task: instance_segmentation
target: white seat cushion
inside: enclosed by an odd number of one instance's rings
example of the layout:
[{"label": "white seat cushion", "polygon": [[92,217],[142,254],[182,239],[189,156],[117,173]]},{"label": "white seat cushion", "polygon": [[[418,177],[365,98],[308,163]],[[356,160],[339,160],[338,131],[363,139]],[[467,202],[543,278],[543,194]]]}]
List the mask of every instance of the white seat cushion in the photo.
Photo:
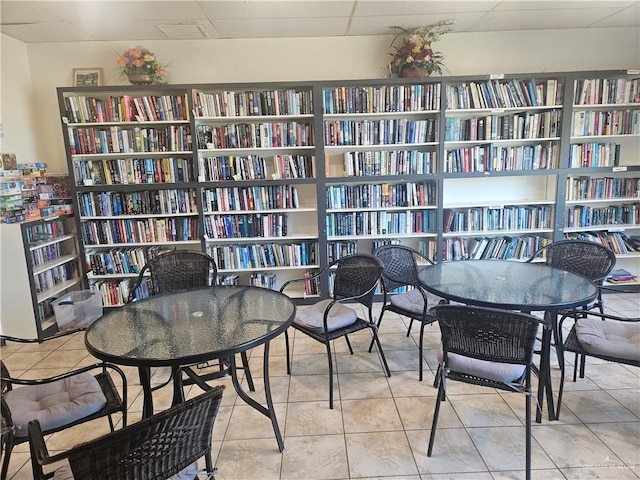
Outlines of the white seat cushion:
[{"label": "white seat cushion", "polygon": [[404,293],[391,295],[389,298],[390,303],[395,306],[418,314],[422,314],[424,307],[424,298],[418,289],[413,289]]},{"label": "white seat cushion", "polygon": [[618,358],[640,361],[640,322],[627,322],[608,319],[604,320],[592,317],[578,319],[576,326],[576,335],[580,343],[587,352]]},{"label": "white seat cushion", "polygon": [[[321,332],[324,331],[323,319],[325,310],[332,301],[328,299],[312,305],[298,308],[294,322],[299,325],[308,328]],[[352,324],[357,320],[357,313],[352,309],[340,303],[336,303],[329,312],[327,320],[327,328],[329,332]]]},{"label": "white seat cushion", "polygon": [[89,373],[85,372],[68,378],[47,384],[24,386],[17,387],[5,393],[4,397],[10,410],[15,427],[15,435],[19,437],[26,437],[28,421],[38,420],[43,431],[54,429],[74,422],[99,411],[106,403],[106,399],[96,378]]},{"label": "white seat cushion", "polygon": [[[448,369],[459,372],[504,383],[510,383],[520,379],[525,372],[526,366],[518,364],[510,364],[477,359],[453,353],[448,353]],[[443,357],[443,352],[442,345],[440,345],[437,356],[440,363],[442,363]]]}]

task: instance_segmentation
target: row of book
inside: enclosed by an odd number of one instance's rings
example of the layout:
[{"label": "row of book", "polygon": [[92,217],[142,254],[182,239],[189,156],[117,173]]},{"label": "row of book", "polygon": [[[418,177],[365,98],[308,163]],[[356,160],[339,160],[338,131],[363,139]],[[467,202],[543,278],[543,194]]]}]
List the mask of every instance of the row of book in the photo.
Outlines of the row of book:
[{"label": "row of book", "polygon": [[619,78],[615,79],[605,78],[598,78],[596,79],[579,79],[575,81],[574,100],[575,105],[621,104],[630,103],[640,103],[640,79],[633,79]]},{"label": "row of book", "polygon": [[45,222],[29,226],[24,229],[24,233],[27,239],[27,242],[31,247],[36,246],[41,243],[47,242],[63,236],[67,234],[64,222],[59,219],[48,222]]},{"label": "row of book", "polygon": [[440,109],[440,83],[432,84],[398,85],[339,87],[323,90],[323,109],[325,114],[368,113],[413,112],[436,110]]},{"label": "row of book", "polygon": [[618,268],[613,270],[607,277],[607,281],[616,284],[622,284],[637,283],[638,279],[637,275],[635,275],[628,271],[622,268]]},{"label": "row of book", "polygon": [[250,180],[271,178],[278,179],[311,178],[315,177],[314,157],[307,155],[275,155],[268,161],[265,157],[253,155],[239,156],[200,157],[199,165],[205,181],[238,180]]},{"label": "row of book", "polygon": [[207,253],[215,260],[219,270],[257,269],[273,267],[287,267],[316,266],[318,257],[317,251],[318,245],[314,240],[288,244],[288,243],[235,245],[207,245]]},{"label": "row of book", "polygon": [[579,205],[566,209],[565,220],[566,228],[599,226],[632,225],[640,225],[640,202],[633,204],[626,204],[597,207]]},{"label": "row of book", "polygon": [[585,200],[608,199],[640,197],[640,177],[596,177],[583,176],[579,177],[571,177],[567,178],[567,188],[566,199],[570,201],[581,200]]},{"label": "row of book", "polygon": [[502,236],[498,237],[448,238],[443,240],[443,261],[466,260],[473,259],[477,260],[482,259],[498,259],[505,260],[509,259],[524,260],[528,259],[539,249],[551,243],[550,239],[540,236]]},{"label": "row of book", "polygon": [[420,183],[408,182],[409,183],[387,184],[339,185],[326,187],[326,205],[327,209],[376,208],[401,207],[431,206],[436,204],[437,186],[436,182],[424,182]]},{"label": "row of book", "polygon": [[524,112],[508,115],[490,115],[483,117],[462,118],[448,117],[445,122],[445,141],[457,142],[462,141],[505,140],[522,139],[542,139],[560,136],[560,130],[562,114],[561,110],[553,110],[542,112]]},{"label": "row of book", "polygon": [[272,289],[276,289],[276,283],[277,277],[275,273],[259,272],[255,272],[250,275],[250,280],[249,278],[250,285],[265,288]]},{"label": "row of book", "polygon": [[276,209],[296,209],[300,207],[298,192],[297,187],[290,185],[274,185],[260,186],[256,185],[251,187],[220,187],[213,189],[207,189],[203,191],[203,211],[208,212],[249,211],[266,211]]},{"label": "row of book", "polygon": [[117,96],[108,95],[103,99],[78,95],[64,97],[66,115],[70,123],[95,123],[118,122],[163,121],[184,121],[189,120],[186,95],[136,96],[127,95]]},{"label": "row of book", "polygon": [[499,208],[487,207],[476,207],[461,209],[444,208],[443,221],[443,232],[467,232],[513,230],[548,229],[552,228],[553,207],[545,205],[541,206],[507,205]]},{"label": "row of book", "polygon": [[436,172],[437,158],[437,152],[410,150],[397,150],[395,151],[388,151],[346,152],[343,154],[344,160],[344,172],[346,176],[396,175],[412,175],[433,174]]},{"label": "row of book", "polygon": [[314,145],[313,123],[303,122],[271,122],[269,123],[241,123],[218,126],[206,125],[198,125],[197,137],[198,141],[198,148],[205,149],[250,148],[306,147]]},{"label": "row of book", "polygon": [[382,119],[378,120],[364,120],[356,121],[352,120],[330,121],[324,121],[324,133],[325,145],[330,146],[370,145],[409,144],[437,142],[437,120],[433,119],[418,120],[398,119]]},{"label": "row of book", "polygon": [[164,157],[162,158],[137,158],[84,160],[75,158],[73,162],[74,176],[77,185],[136,185],[158,183],[194,182],[198,176],[191,158]]},{"label": "row of book", "polygon": [[271,214],[257,214],[223,215],[207,216],[204,223],[205,229],[205,233],[209,239],[214,239],[272,237],[286,237],[288,230],[288,213],[273,213]]},{"label": "row of book", "polygon": [[186,214],[198,214],[197,202],[195,189],[167,189],[163,190],[146,190],[135,192],[117,192],[111,191],[78,193],[78,204],[81,217],[101,216],[136,215],[151,215]]},{"label": "row of book", "polygon": [[445,172],[463,172],[467,173],[474,172],[503,171],[558,169],[559,147],[558,143],[548,142],[543,144],[511,146],[501,146],[479,145],[446,151],[444,168]]},{"label": "row of book", "polygon": [[572,136],[624,135],[635,134],[640,134],[640,110],[635,110],[628,109],[624,110],[596,111],[578,111],[573,113]]},{"label": "row of book", "polygon": [[194,91],[194,109],[198,117],[219,117],[279,115],[302,115],[313,114],[313,92],[309,90],[300,90],[292,89],[276,90],[259,90],[238,92],[230,91],[224,91],[212,93]]},{"label": "row of book", "polygon": [[34,275],[34,286],[37,293],[41,293],[58,285],[78,277],[77,261],[73,260],[49,269],[41,273]]},{"label": "row of book", "polygon": [[536,81],[535,79],[517,79],[503,80],[493,79],[488,81],[463,83],[456,85],[446,85],[445,95],[446,99],[446,105],[448,109],[489,109],[548,106],[563,105],[563,83],[555,79],[549,79]]},{"label": "row of book", "polygon": [[569,168],[590,168],[618,166],[620,157],[620,144],[607,142],[603,143],[593,142],[595,143],[585,143],[571,144],[569,154]]},{"label": "row of book", "polygon": [[192,150],[190,126],[186,125],[172,125],[164,127],[126,128],[114,126],[104,128],[94,127],[68,127],[68,133],[71,155],[92,154],[175,152],[188,152]]},{"label": "row of book", "polygon": [[420,211],[397,212],[380,211],[372,212],[328,213],[326,219],[326,229],[328,237],[342,236],[410,234],[434,233],[437,226],[436,214],[435,210],[418,210]]},{"label": "row of book", "polygon": [[81,227],[84,245],[103,245],[133,243],[147,243],[185,241],[194,241],[198,239],[198,218],[188,217],[175,217],[173,218],[147,218],[136,220],[129,219],[92,221],[82,222]]},{"label": "row of book", "polygon": [[[130,278],[125,279],[95,281],[91,286],[91,289],[101,292],[103,299],[103,307],[116,307],[124,305],[128,301],[129,294],[135,283],[136,279]],[[150,279],[145,279],[137,290],[135,296],[136,300],[150,297]]]},{"label": "row of book", "polygon": [[98,250],[87,253],[86,258],[87,269],[95,275],[120,274],[138,274],[144,266],[154,255],[157,250],[146,247],[104,250]]},{"label": "row of book", "polygon": [[38,267],[62,257],[62,256],[66,254],[62,247],[61,243],[56,243],[52,244],[46,245],[38,248],[30,249],[29,255],[30,255],[31,264],[34,268]]},{"label": "row of book", "polygon": [[573,232],[565,234],[565,238],[570,239],[586,240],[596,242],[608,247],[617,255],[623,255],[635,253],[640,253],[640,237],[629,236],[622,232],[610,231],[599,231],[594,232]]}]

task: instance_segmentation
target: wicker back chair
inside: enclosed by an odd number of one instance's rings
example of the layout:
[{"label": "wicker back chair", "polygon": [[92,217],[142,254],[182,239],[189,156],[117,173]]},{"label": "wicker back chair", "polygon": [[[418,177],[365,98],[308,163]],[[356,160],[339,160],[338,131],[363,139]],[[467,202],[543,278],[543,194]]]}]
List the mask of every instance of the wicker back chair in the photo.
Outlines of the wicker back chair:
[{"label": "wicker back chair", "polygon": [[439,385],[427,455],[431,456],[434,444],[440,404],[445,399],[447,379],[503,390],[524,393],[526,409],[525,469],[527,480],[531,478],[531,379],[532,361],[536,336],[541,320],[528,314],[490,308],[462,305],[440,305],[432,308],[432,312],[437,318],[442,336],[442,351],[439,355]]},{"label": "wicker back chair", "polygon": [[[115,365],[104,363],[93,364],[52,377],[39,379],[25,379],[12,377],[5,364],[0,360],[1,388],[0,397],[2,464],[0,476],[2,480],[7,478],[11,454],[14,446],[28,441],[27,428],[28,422],[35,417],[47,418],[47,426],[43,434],[48,435],[80,424],[101,418],[107,417],[111,431],[114,431],[113,414],[121,414],[123,427],[127,422],[127,382],[124,372]],[[7,336],[0,336],[3,341],[26,343],[34,343],[40,340],[22,339]],[[106,401],[101,407],[91,406],[96,401],[96,385]],[[43,341],[55,339],[77,332],[69,331],[48,338]],[[111,375],[119,379],[121,386],[122,394],[117,390]],[[49,404],[55,395],[59,400],[56,405]],[[70,415],[76,408],[78,413]]]},{"label": "wicker back chair", "polygon": [[[210,256],[202,252],[187,250],[171,250],[158,255],[147,262],[140,272],[137,280],[129,295],[129,303],[136,300],[136,291],[149,277],[149,296],[158,294],[181,290],[215,286],[217,274],[217,266],[215,260]],[[187,375],[183,383],[187,385],[196,384],[205,391],[209,388],[205,382],[228,375],[229,361],[222,361],[212,365],[208,363],[194,366],[186,366],[181,369]],[[251,391],[255,391],[253,380],[249,367],[247,352],[241,352],[242,365],[248,385]],[[156,390],[168,384],[171,380],[173,373],[164,381],[151,389]]]},{"label": "wicker back chair", "polygon": [[180,290],[202,287],[214,286],[217,275],[217,266],[213,258],[201,252],[186,250],[173,250],[161,254],[148,261],[141,270],[133,287],[129,293],[128,302],[133,302],[136,298],[135,291],[149,278],[149,294],[153,295]]},{"label": "wicker back chair", "polygon": [[[333,290],[328,298],[307,307],[298,308],[293,326],[297,330],[324,344],[326,348],[329,367],[329,406],[333,410],[333,366],[331,348],[331,341],[344,336],[351,355],[353,351],[348,335],[364,329],[370,329],[372,336],[372,340],[376,345],[386,374],[390,377],[390,371],[377,334],[377,327],[373,319],[372,310],[375,288],[380,279],[383,267],[379,259],[369,254],[353,254],[336,260],[312,276],[291,280],[283,284],[280,291],[284,293],[287,288],[295,284],[310,281],[314,281],[324,274],[334,273]],[[343,305],[350,302],[357,302],[364,306],[367,312],[366,318],[357,317],[356,311]],[[288,332],[285,332],[287,363],[287,373],[291,374],[291,359]]]},{"label": "wicker back chair", "polygon": [[[532,262],[543,258],[547,265],[565,270],[588,278],[601,287],[606,278],[612,270],[616,261],[614,252],[605,246],[595,242],[583,240],[561,240],[545,246],[533,254],[527,261]],[[603,312],[602,294],[600,290],[596,302],[588,307],[590,309],[598,307],[601,313]]]},{"label": "wicker back chair", "polygon": [[407,331],[408,337],[414,320],[420,322],[419,353],[419,380],[423,381],[423,343],[424,327],[434,322],[436,318],[429,313],[427,294],[420,281],[418,274],[420,266],[434,264],[428,258],[410,247],[399,245],[385,245],[375,250],[374,255],[382,261],[383,267],[382,280],[383,304],[377,324],[379,329],[385,312],[390,311],[409,318],[410,322]]},{"label": "wicker back chair", "polygon": [[43,473],[42,467],[67,458],[74,479],[87,480],[126,480],[167,479],[186,469],[199,459],[205,457],[206,478],[213,478],[214,468],[211,455],[212,430],[220,405],[224,386],[219,386],[201,395],[127,427],[94,440],[74,447],[62,453],[50,456],[44,443],[41,429],[37,421],[29,423],[29,437],[32,459],[33,475],[35,480],[51,478]]}]

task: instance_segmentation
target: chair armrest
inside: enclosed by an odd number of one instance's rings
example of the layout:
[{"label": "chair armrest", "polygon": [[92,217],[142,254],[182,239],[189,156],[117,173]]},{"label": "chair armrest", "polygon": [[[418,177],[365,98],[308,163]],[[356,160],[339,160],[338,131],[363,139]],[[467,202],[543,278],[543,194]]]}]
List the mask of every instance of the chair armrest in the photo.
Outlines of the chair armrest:
[{"label": "chair armrest", "polygon": [[126,377],[123,371],[116,365],[104,362],[91,365],[77,369],[58,375],[41,379],[26,379],[2,376],[2,382],[5,382],[17,385],[39,385],[51,383],[56,381],[74,376],[85,372],[89,372],[93,370],[98,369],[105,371],[107,370],[112,370],[119,374],[123,382],[124,389],[126,386]]},{"label": "chair armrest", "polygon": [[68,457],[68,451],[61,452],[53,456],[50,456],[44,440],[42,431],[38,420],[31,420],[28,424],[28,435],[31,449],[32,461],[35,460],[40,467],[58,462]]}]

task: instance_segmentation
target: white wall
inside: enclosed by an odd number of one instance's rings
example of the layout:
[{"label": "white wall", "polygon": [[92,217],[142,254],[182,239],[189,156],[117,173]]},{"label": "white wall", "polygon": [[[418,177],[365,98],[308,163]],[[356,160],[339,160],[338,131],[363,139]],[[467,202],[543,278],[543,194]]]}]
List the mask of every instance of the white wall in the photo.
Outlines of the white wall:
[{"label": "white wall", "polygon": [[[156,53],[160,60],[168,64],[168,79],[170,83],[262,82],[272,81],[382,78],[388,57],[389,44],[393,36],[348,37],[174,41],[150,41],[141,43]],[[452,33],[444,36],[436,46],[446,54],[445,64],[450,75],[470,75],[494,73],[512,73],[640,68],[640,28],[622,28],[618,29],[590,29],[469,33]],[[53,172],[65,172],[66,168],[55,87],[72,85],[72,68],[77,67],[104,67],[106,85],[127,84],[126,79],[119,75],[115,61],[118,53],[139,43],[134,41],[102,42],[27,44],[27,54],[31,73],[34,103],[39,107],[32,138]],[[23,107],[14,105],[8,114]]]},{"label": "white wall", "polygon": [[7,153],[15,153],[19,162],[24,163],[38,161],[40,156],[37,152],[32,129],[35,123],[33,116],[33,93],[30,70],[28,59],[27,45],[3,34],[0,37],[0,152]]}]

